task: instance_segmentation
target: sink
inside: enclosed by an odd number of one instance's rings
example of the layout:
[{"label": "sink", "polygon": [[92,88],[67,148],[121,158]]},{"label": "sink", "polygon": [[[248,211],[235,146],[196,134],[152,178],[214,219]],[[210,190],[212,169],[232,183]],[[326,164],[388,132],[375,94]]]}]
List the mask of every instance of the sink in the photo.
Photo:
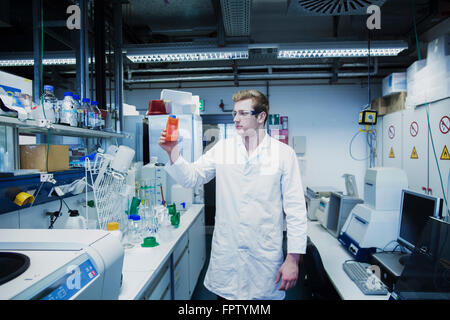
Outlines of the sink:
[{"label": "sink", "polygon": [[17,277],[26,271],[30,265],[30,261],[29,257],[25,255],[20,253],[10,252],[0,252],[0,285],[1,285]]}]

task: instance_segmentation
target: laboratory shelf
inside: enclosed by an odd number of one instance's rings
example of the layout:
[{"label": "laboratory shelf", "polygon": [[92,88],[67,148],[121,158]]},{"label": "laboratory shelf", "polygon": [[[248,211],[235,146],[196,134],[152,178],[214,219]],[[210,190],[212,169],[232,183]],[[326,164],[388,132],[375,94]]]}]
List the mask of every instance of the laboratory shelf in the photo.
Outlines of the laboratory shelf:
[{"label": "laboratory shelf", "polygon": [[75,127],[65,126],[67,125],[52,124],[48,127],[44,126],[40,126],[38,121],[32,120],[28,120],[22,121],[16,118],[4,116],[0,116],[0,125],[12,126],[17,128],[20,133],[29,133],[38,134],[49,133],[53,135],[70,136],[86,138],[129,138],[130,136],[124,133],[109,132],[89,129]]}]

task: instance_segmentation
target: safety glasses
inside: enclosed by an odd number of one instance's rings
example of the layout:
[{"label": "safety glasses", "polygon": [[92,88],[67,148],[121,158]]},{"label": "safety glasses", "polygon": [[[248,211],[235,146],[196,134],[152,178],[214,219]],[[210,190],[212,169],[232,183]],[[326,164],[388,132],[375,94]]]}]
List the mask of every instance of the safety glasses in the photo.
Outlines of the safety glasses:
[{"label": "safety glasses", "polygon": [[238,111],[232,111],[232,115],[233,119],[238,115],[241,117],[248,117],[252,115],[256,115],[260,113],[262,113],[257,111],[244,110],[240,110]]}]

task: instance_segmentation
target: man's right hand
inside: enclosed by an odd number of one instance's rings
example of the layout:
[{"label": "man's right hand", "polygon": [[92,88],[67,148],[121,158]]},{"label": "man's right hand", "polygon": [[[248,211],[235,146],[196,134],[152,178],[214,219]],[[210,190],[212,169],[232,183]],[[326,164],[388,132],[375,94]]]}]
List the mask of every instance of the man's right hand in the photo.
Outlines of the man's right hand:
[{"label": "man's right hand", "polygon": [[171,142],[167,141],[166,140],[166,131],[167,130],[163,129],[160,137],[158,143],[164,151],[165,150],[168,154],[172,164],[177,160],[179,156],[178,141]]}]

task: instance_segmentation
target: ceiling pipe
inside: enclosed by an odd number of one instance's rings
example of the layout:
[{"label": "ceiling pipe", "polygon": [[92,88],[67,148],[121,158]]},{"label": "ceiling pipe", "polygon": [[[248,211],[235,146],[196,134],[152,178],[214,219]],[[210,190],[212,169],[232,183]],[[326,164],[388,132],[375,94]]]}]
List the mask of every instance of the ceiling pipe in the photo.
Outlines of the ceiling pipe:
[{"label": "ceiling pipe", "polygon": [[[235,81],[235,75],[213,75],[211,76],[199,76],[195,77],[191,76],[181,77],[156,78],[152,79],[141,79],[123,80],[127,84],[144,83],[178,82],[207,81]],[[281,74],[247,75],[238,75],[238,80],[272,80],[295,79],[306,79],[310,78],[314,79],[327,78],[331,78],[334,74],[331,72],[318,72],[316,73],[303,73]],[[337,76],[342,78],[355,77],[367,77],[369,73],[365,72],[359,73],[349,72],[344,73],[338,73]],[[374,64],[374,68],[370,75],[375,77],[378,73],[378,59],[375,59]]]},{"label": "ceiling pipe", "polygon": [[[132,73],[159,73],[182,72],[188,72],[211,71],[233,71],[233,69],[230,65],[229,67],[219,67],[179,68],[172,68],[168,69],[162,68],[140,69],[134,70],[128,69],[127,72]],[[270,70],[279,69],[294,69],[331,68],[334,66],[331,64],[308,64],[304,65],[276,65],[254,66],[237,66],[238,71],[245,70],[253,70],[266,69]],[[367,63],[344,63],[340,68],[346,68],[367,67]]]}]

